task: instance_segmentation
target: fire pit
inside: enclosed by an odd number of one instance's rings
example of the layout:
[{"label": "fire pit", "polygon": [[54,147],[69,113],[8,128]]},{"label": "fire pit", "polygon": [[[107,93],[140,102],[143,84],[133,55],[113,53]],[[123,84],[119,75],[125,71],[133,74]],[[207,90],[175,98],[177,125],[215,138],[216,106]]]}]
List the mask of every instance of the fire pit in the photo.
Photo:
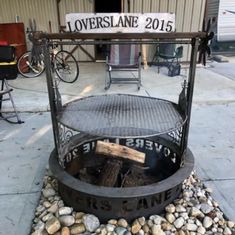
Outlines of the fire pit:
[{"label": "fire pit", "polygon": [[[65,105],[58,114],[60,124],[90,134],[76,134],[62,148],[63,155],[59,163],[54,151],[50,158],[50,168],[59,182],[59,191],[65,203],[77,210],[95,214],[104,222],[110,218],[125,218],[130,221],[140,215],[147,216],[155,213],[159,213],[180,194],[182,181],[189,175],[193,168],[193,156],[189,150],[186,154],[181,152],[182,136],[182,130],[186,122],[186,117],[176,104],[169,101],[154,98],[120,94],[92,96],[76,100]],[[122,161],[113,158],[108,160],[106,156],[96,153],[98,141],[105,143],[115,143],[119,146],[127,147],[145,154],[144,164],[140,165],[128,160]],[[96,136],[106,136],[105,138]]]},{"label": "fire pit", "polygon": [[[184,166],[180,166],[181,163],[179,154],[174,147],[169,147],[165,139],[157,138],[130,138],[126,139],[96,138],[84,134],[80,134],[72,138],[72,145],[68,148],[70,149],[64,158],[64,163],[65,169],[62,168],[57,159],[55,152],[52,152],[50,159],[50,167],[54,176],[58,179],[59,185],[59,192],[66,204],[78,211],[83,211],[87,213],[92,213],[98,216],[101,221],[104,222],[111,218],[125,218],[130,221],[139,216],[148,216],[152,214],[161,213],[165,207],[177,197],[181,191],[181,185],[183,180],[187,178],[193,169],[194,161],[192,154],[188,149]],[[95,185],[95,179],[90,179],[84,176],[84,169],[92,171],[101,167],[106,158],[98,157],[95,156],[95,148],[98,140],[103,140],[118,143],[125,146],[131,146],[141,151],[146,153],[145,169],[138,169],[134,172],[140,172],[141,178],[135,177],[134,184],[127,186],[120,184],[114,187],[106,187]],[[131,167],[129,164],[128,169],[123,170],[123,178],[127,172]]]},{"label": "fire pit", "polygon": [[[117,43],[126,43],[125,38],[129,39],[131,35],[121,34],[108,34],[105,38],[111,41],[102,40],[104,35],[94,34],[67,34],[36,35],[39,38],[44,39],[44,49],[49,97],[54,135],[55,148],[50,157],[49,164],[53,175],[58,179],[59,193],[66,204],[76,210],[97,215],[102,223],[111,218],[124,218],[131,221],[137,217],[161,213],[167,204],[171,203],[180,193],[182,183],[190,174],[194,165],[194,158],[187,146],[191,111],[197,52],[200,38],[207,36],[202,33],[187,33],[182,41],[184,35],[175,33],[169,34],[132,34],[136,41],[131,42],[142,44],[165,43],[164,39],[176,44],[188,44],[192,45],[189,74],[185,81],[177,103],[155,98],[123,94],[114,94],[85,97],[66,104],[62,104],[59,89],[59,84],[52,74],[50,63],[49,47],[55,43],[59,45],[86,44],[86,41],[80,39],[88,39],[87,44],[97,43],[94,39],[101,39],[98,43],[110,44],[114,43],[111,39],[122,39]],[[99,142],[106,143],[116,143],[120,149],[129,148],[133,151],[137,151],[145,155],[142,165],[136,163],[131,159],[120,160],[120,155],[115,160],[96,152]],[[153,39],[149,41],[141,41],[141,39]],[[74,42],[65,40],[74,39]]]}]

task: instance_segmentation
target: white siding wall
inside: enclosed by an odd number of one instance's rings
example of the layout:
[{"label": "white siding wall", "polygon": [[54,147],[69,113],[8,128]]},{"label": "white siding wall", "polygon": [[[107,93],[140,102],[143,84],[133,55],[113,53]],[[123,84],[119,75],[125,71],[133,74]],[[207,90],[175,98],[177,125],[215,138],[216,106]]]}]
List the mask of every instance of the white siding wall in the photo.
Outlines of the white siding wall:
[{"label": "white siding wall", "polygon": [[207,0],[207,16],[208,18],[215,17],[217,18],[218,16],[219,4],[219,0]]},{"label": "white siding wall", "polygon": [[[65,25],[65,15],[68,13],[89,13],[94,12],[94,0],[61,0],[60,5],[60,17],[61,25]],[[78,49],[76,52],[74,52],[75,57],[80,61],[90,61],[90,58],[82,51]],[[94,48],[94,46],[90,45],[83,45],[84,49],[86,50],[93,56],[95,55]],[[70,50],[75,46],[69,46],[64,49]]]},{"label": "white siding wall", "polygon": [[[29,24],[29,18],[35,19],[37,23],[37,29],[48,32],[49,30],[49,21],[51,21],[52,29],[54,33],[58,32],[58,26],[56,6],[56,0],[0,0],[1,4],[0,5],[0,23],[10,23],[15,22],[16,15],[18,15],[20,19],[20,22],[23,22],[25,26],[25,31]],[[93,12],[93,0],[61,0],[60,5],[60,9],[61,16],[60,18],[62,26],[65,24],[65,14],[71,12]],[[78,49],[74,54],[77,59],[83,61],[90,60],[88,56]],[[84,46],[85,49],[89,51],[90,54],[94,55],[94,51],[93,46]],[[26,37],[28,48],[30,47],[30,44]],[[68,47],[64,49],[69,49]]]},{"label": "white siding wall", "polygon": [[[202,23],[204,15],[206,0],[130,0],[130,12],[143,12],[141,13],[149,12],[172,12],[176,14],[176,32],[195,32],[200,31],[202,27]],[[184,46],[183,59],[181,60],[189,60],[190,52],[190,46]],[[150,62],[154,52],[153,46],[148,46],[148,59]],[[127,0],[126,0],[124,7],[126,13],[128,8]]]},{"label": "white siding wall", "polygon": [[[205,4],[206,0],[130,0],[130,12],[138,12],[142,13],[149,12],[174,12],[176,15],[176,32],[191,32],[201,30],[202,22],[204,15]],[[35,18],[39,30],[45,31],[49,31],[49,21],[51,21],[52,27],[52,32],[58,32],[58,27],[56,7],[56,0],[1,0],[0,9],[0,23],[15,22],[16,15],[20,16],[20,21],[25,23],[25,29],[28,25],[29,18]],[[60,5],[60,14],[61,12],[60,21],[63,26],[65,23],[65,14],[72,12],[94,12],[94,0],[61,0]],[[78,60],[91,60],[84,53],[79,50],[75,53]],[[128,12],[128,0],[122,0],[124,12]],[[184,60],[188,59],[189,52],[188,47],[184,47]],[[94,50],[93,46],[84,46],[93,56],[94,54]],[[149,61],[152,57],[152,48],[149,52]]]}]

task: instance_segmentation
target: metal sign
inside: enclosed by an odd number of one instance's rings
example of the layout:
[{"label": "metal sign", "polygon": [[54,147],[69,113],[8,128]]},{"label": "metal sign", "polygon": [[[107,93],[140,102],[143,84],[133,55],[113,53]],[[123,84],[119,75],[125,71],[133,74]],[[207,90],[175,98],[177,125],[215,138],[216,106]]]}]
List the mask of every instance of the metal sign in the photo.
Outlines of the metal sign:
[{"label": "metal sign", "polygon": [[171,13],[147,13],[143,14],[137,13],[101,13],[97,14],[93,13],[71,13],[66,15],[66,28],[68,32],[89,33],[143,33],[147,32],[152,33],[158,33],[175,32],[175,14]]}]

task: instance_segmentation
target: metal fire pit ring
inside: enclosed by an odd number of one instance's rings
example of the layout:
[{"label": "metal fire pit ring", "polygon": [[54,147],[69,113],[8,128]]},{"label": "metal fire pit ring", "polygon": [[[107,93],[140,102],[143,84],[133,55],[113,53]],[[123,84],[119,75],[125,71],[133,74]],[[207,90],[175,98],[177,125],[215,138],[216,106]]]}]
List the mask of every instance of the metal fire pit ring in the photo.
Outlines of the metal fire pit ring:
[{"label": "metal fire pit ring", "polygon": [[[153,214],[158,214],[162,212],[167,205],[177,198],[181,191],[182,182],[189,176],[193,169],[194,165],[194,158],[192,153],[188,148],[184,157],[185,158],[184,165],[181,167],[173,174],[169,177],[159,182],[150,185],[126,188],[114,188],[99,186],[87,183],[77,179],[65,171],[61,165],[59,164],[58,157],[55,153],[55,150],[51,153],[49,161],[50,168],[54,176],[58,179],[59,191],[62,198],[67,205],[72,207],[77,211],[81,211],[94,214],[99,218],[102,223],[112,218],[124,218],[131,221],[138,217],[143,216],[147,217]],[[89,139],[91,136],[83,134],[79,134],[79,141],[81,142]],[[97,140],[98,138],[92,138]]]}]

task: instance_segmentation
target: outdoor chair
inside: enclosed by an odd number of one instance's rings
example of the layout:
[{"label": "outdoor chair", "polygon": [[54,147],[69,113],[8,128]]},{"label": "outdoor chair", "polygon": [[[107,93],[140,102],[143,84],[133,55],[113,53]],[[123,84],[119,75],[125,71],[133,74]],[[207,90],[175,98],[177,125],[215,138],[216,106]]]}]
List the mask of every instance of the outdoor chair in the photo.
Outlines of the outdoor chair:
[{"label": "outdoor chair", "polygon": [[152,61],[150,64],[152,65],[156,63],[156,64],[158,67],[158,74],[160,71],[160,66],[166,66],[170,71],[175,65],[179,65],[179,59],[182,58],[183,54],[183,46],[180,46],[175,49],[175,44],[164,43],[156,46],[156,50],[153,57]]},{"label": "outdoor chair", "polygon": [[180,47],[177,47],[174,51],[172,55],[168,54],[161,53],[161,51],[158,52],[157,57],[158,73],[160,72],[160,60],[163,60],[163,64],[167,66],[169,70],[170,69],[175,65],[173,64],[179,64],[179,59],[182,58],[183,54],[183,46],[178,46]]},{"label": "outdoor chair", "polygon": [[106,58],[107,72],[106,78],[105,81],[105,90],[109,89],[110,85],[116,83],[114,84],[121,83],[127,84],[129,83],[133,84],[137,84],[138,88],[139,89],[140,89],[141,83],[141,57],[140,46],[136,44],[111,44],[109,52]]},{"label": "outdoor chair", "polygon": [[[0,79],[1,83],[0,98],[0,119],[3,119],[11,123],[22,123],[22,122],[16,109],[12,94],[13,89],[9,87],[8,82],[8,80],[16,79],[17,77],[18,72],[17,67],[17,61],[15,61],[15,48],[11,46],[0,46]],[[4,101],[10,101],[13,108],[13,112],[5,112],[2,110],[2,106]],[[16,121],[14,121],[14,118],[16,118]]]}]

